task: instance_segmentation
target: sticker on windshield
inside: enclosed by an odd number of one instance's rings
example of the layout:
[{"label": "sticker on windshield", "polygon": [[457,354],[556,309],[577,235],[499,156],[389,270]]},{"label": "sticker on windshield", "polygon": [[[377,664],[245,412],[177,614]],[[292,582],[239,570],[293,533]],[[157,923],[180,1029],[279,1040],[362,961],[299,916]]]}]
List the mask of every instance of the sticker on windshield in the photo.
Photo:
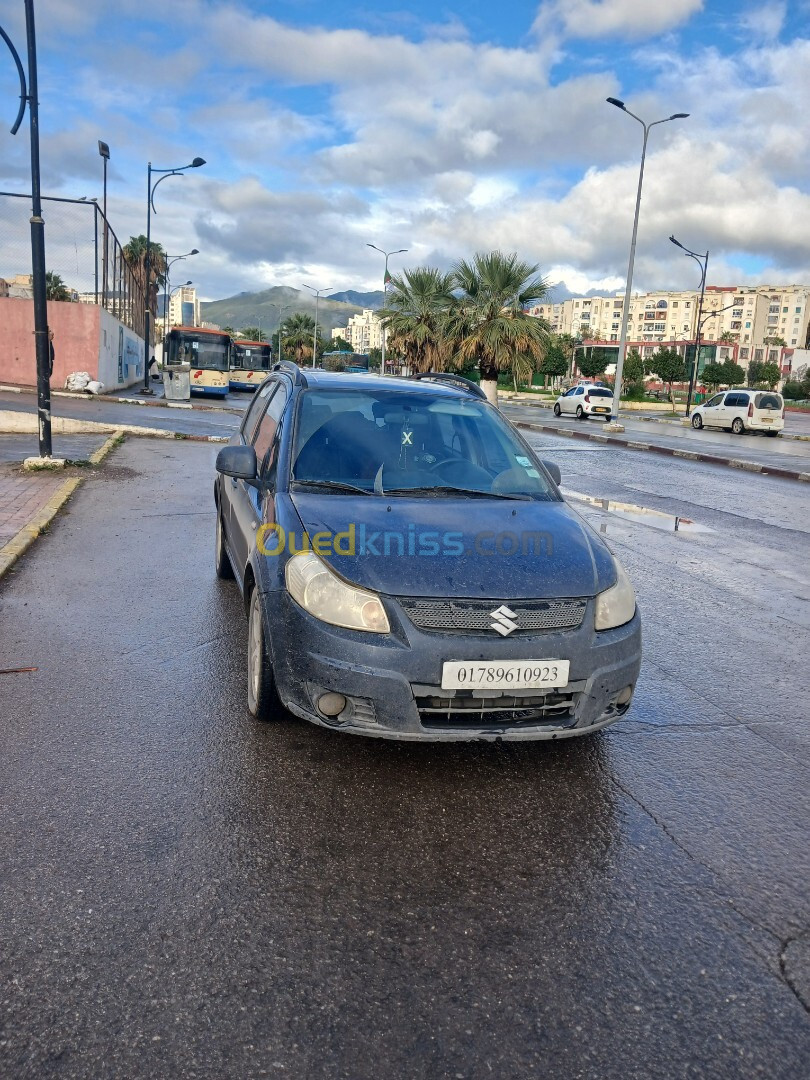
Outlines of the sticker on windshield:
[{"label": "sticker on windshield", "polygon": [[539,474],[537,470],[533,468],[527,468],[526,471],[528,476],[534,478],[538,478]]},{"label": "sticker on windshield", "polygon": [[530,461],[527,457],[523,456],[516,456],[517,463],[525,468],[530,468]]}]

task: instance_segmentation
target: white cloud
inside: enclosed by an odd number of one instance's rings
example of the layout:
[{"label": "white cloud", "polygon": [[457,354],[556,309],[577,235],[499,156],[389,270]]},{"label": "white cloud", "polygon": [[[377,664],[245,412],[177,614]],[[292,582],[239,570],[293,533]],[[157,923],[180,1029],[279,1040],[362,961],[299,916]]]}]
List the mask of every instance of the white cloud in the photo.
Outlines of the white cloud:
[{"label": "white cloud", "polygon": [[628,38],[648,38],[678,26],[702,9],[704,0],[609,0],[543,0],[534,23],[534,30],[542,40],[545,36],[590,39],[614,35],[621,35]]}]

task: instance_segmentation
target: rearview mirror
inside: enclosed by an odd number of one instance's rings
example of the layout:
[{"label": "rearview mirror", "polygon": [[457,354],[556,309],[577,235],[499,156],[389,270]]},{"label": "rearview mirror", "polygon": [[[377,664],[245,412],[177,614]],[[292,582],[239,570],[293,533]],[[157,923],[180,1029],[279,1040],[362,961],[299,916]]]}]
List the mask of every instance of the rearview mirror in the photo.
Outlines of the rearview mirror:
[{"label": "rearview mirror", "polygon": [[561,473],[559,467],[556,463],[547,460],[543,460],[542,463],[551,476],[555,483],[559,486],[561,483]]},{"label": "rearview mirror", "polygon": [[216,461],[216,470],[225,475],[248,482],[257,481],[257,460],[255,451],[252,446],[228,445],[219,451]]}]

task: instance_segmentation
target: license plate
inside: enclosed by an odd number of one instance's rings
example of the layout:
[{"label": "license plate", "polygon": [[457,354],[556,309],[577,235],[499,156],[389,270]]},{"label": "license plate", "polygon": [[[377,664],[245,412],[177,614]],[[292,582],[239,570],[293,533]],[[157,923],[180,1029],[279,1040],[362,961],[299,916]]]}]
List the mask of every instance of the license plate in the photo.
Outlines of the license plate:
[{"label": "license plate", "polygon": [[772,423],[773,421],[774,420],[770,417],[763,417],[762,420],[763,423]]},{"label": "license plate", "polygon": [[603,407],[594,407],[591,411],[598,413],[608,413],[610,409]]},{"label": "license plate", "polygon": [[444,662],[442,670],[441,689],[472,689],[513,690],[564,687],[568,684],[570,662],[554,660],[508,660],[499,662],[465,661]]}]

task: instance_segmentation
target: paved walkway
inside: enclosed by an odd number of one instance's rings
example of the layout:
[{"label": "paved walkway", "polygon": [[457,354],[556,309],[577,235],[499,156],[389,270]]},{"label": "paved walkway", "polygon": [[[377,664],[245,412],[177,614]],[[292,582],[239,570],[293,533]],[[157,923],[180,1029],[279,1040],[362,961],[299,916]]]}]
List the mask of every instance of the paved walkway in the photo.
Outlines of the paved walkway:
[{"label": "paved walkway", "polygon": [[[52,442],[53,456],[75,462],[88,460],[92,454],[103,446],[108,437],[105,433],[97,435],[54,435]],[[39,451],[37,434],[0,434],[0,463],[20,463],[29,457],[38,456]]]},{"label": "paved walkway", "polygon": [[0,465],[0,548],[2,548],[40,513],[64,483],[66,479],[62,473],[39,472],[23,473],[9,466]]}]

